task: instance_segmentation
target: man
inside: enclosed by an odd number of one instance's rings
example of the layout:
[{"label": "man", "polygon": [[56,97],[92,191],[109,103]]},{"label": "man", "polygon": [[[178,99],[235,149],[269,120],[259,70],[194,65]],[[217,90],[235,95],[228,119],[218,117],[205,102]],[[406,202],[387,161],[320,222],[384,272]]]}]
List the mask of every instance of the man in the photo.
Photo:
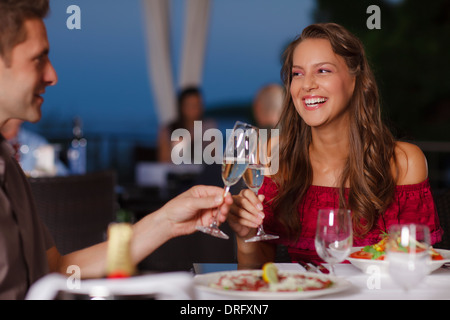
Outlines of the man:
[{"label": "man", "polygon": [[[48,232],[36,214],[28,182],[17,162],[12,157],[6,141],[0,134],[0,299],[23,299],[29,287],[38,279],[49,272],[60,272],[65,274],[68,265],[79,265],[82,277],[100,277],[104,275],[107,246],[106,242],[62,256],[58,252]],[[0,0],[0,126],[10,119],[15,118],[36,123],[41,117],[41,106],[44,100],[42,96],[46,88],[57,84],[57,75],[48,57],[49,47],[45,26],[42,19],[46,16],[49,7],[48,0]],[[196,186],[175,198],[160,209],[142,219],[133,226],[133,237],[131,251],[133,261],[137,263],[169,239],[194,232],[196,225],[209,225],[215,207],[221,206],[220,222],[224,222],[232,200],[230,196],[223,198],[221,188],[201,186]]]},{"label": "man", "polygon": [[281,115],[283,105],[284,93],[283,87],[277,84],[268,84],[260,89],[256,95],[252,105],[253,113],[256,123],[257,127],[269,129],[275,128]]},{"label": "man", "polygon": [[283,110],[284,90],[282,86],[275,83],[271,83],[260,88],[253,101],[252,109],[255,122],[258,127],[264,129],[268,129],[268,136],[270,140],[269,147],[268,156],[271,163],[270,168],[265,168],[265,175],[268,176],[275,174],[278,170],[278,147],[278,130],[277,125]]}]

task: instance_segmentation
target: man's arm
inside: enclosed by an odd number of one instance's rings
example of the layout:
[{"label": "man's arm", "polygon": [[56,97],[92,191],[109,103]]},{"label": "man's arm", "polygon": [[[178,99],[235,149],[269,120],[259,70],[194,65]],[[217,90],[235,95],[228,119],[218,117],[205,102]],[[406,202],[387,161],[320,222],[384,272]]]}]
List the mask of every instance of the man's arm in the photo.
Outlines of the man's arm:
[{"label": "man's arm", "polygon": [[[195,232],[197,224],[206,226],[210,224],[216,208],[220,205],[219,223],[225,222],[233,198],[228,194],[223,199],[223,189],[216,187],[196,186],[173,199],[160,209],[148,215],[133,225],[133,237],[131,243],[131,253],[133,262],[137,264],[171,238]],[[81,278],[93,278],[105,276],[106,265],[107,241],[62,256],[55,247],[50,248],[47,253],[50,271],[65,274],[68,266],[77,265],[81,270]]]}]

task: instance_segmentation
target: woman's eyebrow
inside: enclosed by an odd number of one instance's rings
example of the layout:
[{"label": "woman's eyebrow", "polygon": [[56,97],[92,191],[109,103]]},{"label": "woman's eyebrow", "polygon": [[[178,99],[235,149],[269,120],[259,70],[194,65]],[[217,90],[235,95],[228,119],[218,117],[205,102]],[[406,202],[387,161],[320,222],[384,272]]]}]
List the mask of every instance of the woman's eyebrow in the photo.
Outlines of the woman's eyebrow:
[{"label": "woman's eyebrow", "polygon": [[[319,63],[315,63],[311,66],[315,67],[319,67],[320,66],[330,64],[328,65],[337,66],[334,63],[330,62],[317,62]],[[293,65],[292,68],[298,68],[303,69],[303,67],[298,65]]]}]

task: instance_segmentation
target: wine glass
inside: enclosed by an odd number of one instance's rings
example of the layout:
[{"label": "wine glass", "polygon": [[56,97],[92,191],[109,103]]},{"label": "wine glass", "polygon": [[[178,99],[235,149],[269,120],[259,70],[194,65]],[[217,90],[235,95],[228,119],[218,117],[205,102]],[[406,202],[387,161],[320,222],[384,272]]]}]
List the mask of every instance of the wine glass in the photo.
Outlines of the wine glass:
[{"label": "wine glass", "polygon": [[[225,148],[222,165],[222,179],[224,183],[224,198],[229,191],[230,187],[238,182],[247,168],[249,163],[249,155],[253,150],[256,147],[254,141],[252,144],[250,137],[255,134],[255,127],[245,123],[237,121],[227,141]],[[217,220],[219,212],[219,208],[217,211],[210,226],[197,226],[196,229],[200,231],[219,238],[225,239],[229,239],[229,236],[219,229]]]},{"label": "wine glass", "polygon": [[[268,163],[267,150],[267,141],[264,141],[260,135],[260,129],[255,128],[251,138],[255,140],[256,144],[256,148],[254,148],[254,152],[250,152],[249,159],[249,165],[243,175],[244,181],[248,188],[252,191],[257,195],[260,188],[264,180],[264,172]],[[280,238],[276,235],[266,234],[263,228],[263,224],[259,224],[257,231],[257,234],[253,237],[245,240],[245,242],[253,242],[266,240],[270,240]]]},{"label": "wine glass", "polygon": [[353,236],[351,216],[351,210],[337,208],[335,209],[319,209],[318,214],[316,231],[315,244],[316,251],[323,260],[329,263],[331,274],[334,274],[334,264],[341,262],[349,255],[353,242]]},{"label": "wine glass", "polygon": [[429,272],[429,263],[431,259],[429,251],[430,247],[430,239],[429,228],[423,225],[409,224],[392,225],[389,230],[388,239],[386,246],[386,259],[388,262],[388,271],[392,279],[406,291],[407,291],[418,285]]}]

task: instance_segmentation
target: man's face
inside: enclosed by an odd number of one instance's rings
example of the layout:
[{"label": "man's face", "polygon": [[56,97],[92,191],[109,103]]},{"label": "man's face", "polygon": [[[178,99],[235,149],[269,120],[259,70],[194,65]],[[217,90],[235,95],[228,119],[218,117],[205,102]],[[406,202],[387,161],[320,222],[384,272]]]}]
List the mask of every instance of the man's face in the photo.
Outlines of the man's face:
[{"label": "man's face", "polygon": [[27,19],[24,24],[26,31],[27,37],[25,41],[15,46],[11,52],[11,62],[8,67],[4,60],[0,57],[0,123],[10,118],[16,118],[32,122],[36,122],[40,120],[41,116],[41,106],[44,100],[41,95],[45,92],[45,87],[56,84],[57,80],[57,75],[48,57],[49,47],[45,26],[42,20],[38,19]]}]

